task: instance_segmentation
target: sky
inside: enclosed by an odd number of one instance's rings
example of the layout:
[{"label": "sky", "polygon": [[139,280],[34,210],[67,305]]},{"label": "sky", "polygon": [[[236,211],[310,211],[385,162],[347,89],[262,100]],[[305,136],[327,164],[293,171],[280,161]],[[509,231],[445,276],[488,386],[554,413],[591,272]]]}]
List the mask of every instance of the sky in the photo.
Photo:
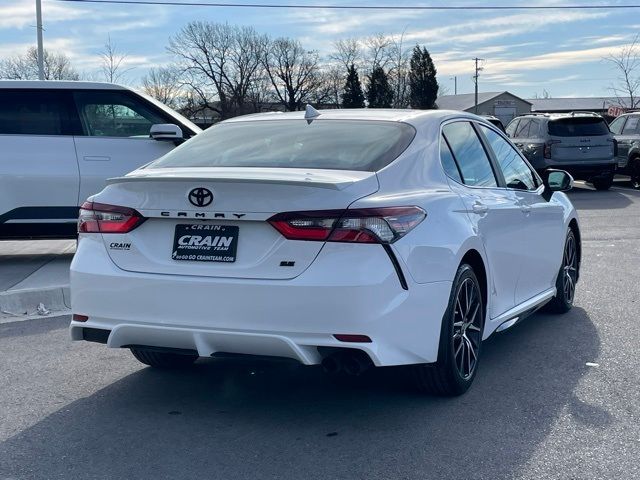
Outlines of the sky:
[{"label": "sky", "polygon": [[[640,30],[640,10],[611,10],[407,11],[268,9],[219,7],[88,4],[42,0],[45,48],[68,55],[74,67],[85,77],[99,79],[100,54],[108,37],[119,51],[126,54],[126,83],[135,86],[150,67],[167,64],[173,59],[166,49],[169,39],[190,21],[201,20],[251,26],[261,33],[298,38],[306,48],[318,50],[322,56],[330,54],[337,39],[364,38],[373,34],[403,35],[407,45],[423,44],[432,55],[438,71],[439,83],[451,94],[454,89],[454,77],[457,77],[458,93],[473,93],[473,57],[483,58],[479,89],[486,92],[507,90],[524,98],[532,98],[545,90],[554,97],[609,96],[618,73],[602,58],[620,51]],[[36,43],[35,0],[0,0],[0,59],[20,53]],[[632,0],[509,0],[482,1],[460,0],[425,0],[414,2],[402,0],[249,0],[245,3],[385,5],[611,5],[640,4]]]}]

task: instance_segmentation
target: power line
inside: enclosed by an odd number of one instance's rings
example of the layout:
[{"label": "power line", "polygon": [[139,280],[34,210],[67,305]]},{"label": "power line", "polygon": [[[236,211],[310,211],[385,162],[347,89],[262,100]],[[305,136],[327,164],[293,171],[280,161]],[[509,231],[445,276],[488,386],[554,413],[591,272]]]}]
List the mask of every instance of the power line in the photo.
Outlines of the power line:
[{"label": "power line", "polygon": [[53,0],[60,2],[66,2],[104,4],[153,5],[177,6],[212,7],[245,8],[257,8],[280,9],[290,8],[301,9],[328,9],[351,10],[405,10],[409,11],[426,10],[508,10],[605,10],[640,9],[640,4],[620,5],[556,5],[540,6],[524,5],[520,6],[510,5],[441,5],[437,6],[425,5],[408,6],[402,5],[324,5],[316,4],[310,5],[269,3],[271,4],[245,3],[209,2],[205,1],[197,2],[190,1],[184,2],[168,0]]}]

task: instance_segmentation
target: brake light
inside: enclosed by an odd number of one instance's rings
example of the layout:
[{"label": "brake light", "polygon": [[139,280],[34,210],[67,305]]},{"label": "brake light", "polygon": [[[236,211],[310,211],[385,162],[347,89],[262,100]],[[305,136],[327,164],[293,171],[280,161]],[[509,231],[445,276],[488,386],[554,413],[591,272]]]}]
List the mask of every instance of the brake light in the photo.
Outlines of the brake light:
[{"label": "brake light", "polygon": [[126,207],[90,202],[84,202],[80,209],[78,221],[78,233],[116,233],[120,234],[129,232],[144,222],[145,218],[140,213],[133,209]]},{"label": "brake light", "polygon": [[551,149],[552,145],[561,143],[561,141],[559,140],[550,140],[544,144],[544,148],[543,155],[545,159],[551,159]]},{"label": "brake light", "polygon": [[409,207],[388,207],[364,209],[296,212],[288,212],[275,215],[267,221],[286,238],[292,240],[304,240],[353,243],[375,243],[388,244],[396,241],[401,238],[423,221],[427,212],[416,206]]}]

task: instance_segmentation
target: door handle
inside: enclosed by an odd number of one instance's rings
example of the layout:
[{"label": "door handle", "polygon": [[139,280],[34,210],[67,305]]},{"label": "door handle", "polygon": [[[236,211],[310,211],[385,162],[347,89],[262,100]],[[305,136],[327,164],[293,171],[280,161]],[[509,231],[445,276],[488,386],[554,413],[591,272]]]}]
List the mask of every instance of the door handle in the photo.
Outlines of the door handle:
[{"label": "door handle", "polygon": [[482,215],[487,213],[488,211],[488,207],[480,202],[473,203],[472,210],[474,213]]},{"label": "door handle", "polygon": [[83,159],[85,161],[110,161],[111,159],[111,157],[107,156],[84,156]]},{"label": "door handle", "polygon": [[531,207],[528,205],[520,205],[520,207],[521,211],[525,214],[529,214],[531,211]]}]

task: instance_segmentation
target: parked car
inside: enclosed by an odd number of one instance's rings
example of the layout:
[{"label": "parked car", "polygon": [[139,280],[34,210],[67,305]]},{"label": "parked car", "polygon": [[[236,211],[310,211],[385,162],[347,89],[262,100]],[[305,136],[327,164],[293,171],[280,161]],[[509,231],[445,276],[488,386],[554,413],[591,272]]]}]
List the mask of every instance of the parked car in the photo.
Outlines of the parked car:
[{"label": "parked car", "polygon": [[481,115],[484,119],[498,128],[504,133],[505,132],[505,128],[501,120],[497,117],[490,115]]},{"label": "parked car", "polygon": [[619,173],[631,176],[632,187],[640,190],[640,112],[622,115],[611,122],[610,128],[618,144],[618,155],[617,157]]},{"label": "parked car", "polygon": [[169,152],[179,143],[201,131],[198,127],[179,114],[153,99],[124,87],[105,83],[59,81],[0,81],[0,200],[0,238],[75,237],[79,205],[89,196],[103,189],[107,178],[122,175]]},{"label": "parked car", "polygon": [[568,114],[529,114],[513,119],[507,127],[506,133],[524,154],[535,169],[540,173],[549,168],[556,168],[566,170],[575,178],[590,182],[597,190],[606,190],[611,187],[616,170],[615,141],[604,118],[594,113],[584,112],[577,112]]},{"label": "parked car", "polygon": [[468,389],[476,373],[483,339],[509,327],[544,305],[559,313],[571,309],[580,266],[580,233],[576,211],[563,191],[571,188],[572,178],[564,171],[548,171],[542,180],[505,136],[478,116],[454,111],[350,110],[316,111],[308,107],[307,111],[239,117],[218,124],[154,162],[120,178],[110,180],[106,188],[83,203],[79,219],[79,244],[71,266],[72,339],[105,343],[111,348],[128,348],[140,362],[156,367],[188,366],[198,358],[227,354],[243,354],[288,357],[308,365],[321,363],[328,372],[359,373],[369,366],[412,365],[418,387],[441,394],[456,395]]}]

